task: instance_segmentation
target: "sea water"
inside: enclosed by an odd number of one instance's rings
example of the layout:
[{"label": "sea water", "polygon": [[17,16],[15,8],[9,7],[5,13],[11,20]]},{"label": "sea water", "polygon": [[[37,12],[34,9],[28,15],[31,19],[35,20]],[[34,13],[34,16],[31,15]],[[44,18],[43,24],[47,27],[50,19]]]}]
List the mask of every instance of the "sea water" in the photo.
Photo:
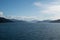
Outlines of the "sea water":
[{"label": "sea water", "polygon": [[14,22],[12,23],[0,23],[0,40],[60,40],[60,23],[28,23],[16,22],[17,23]]}]

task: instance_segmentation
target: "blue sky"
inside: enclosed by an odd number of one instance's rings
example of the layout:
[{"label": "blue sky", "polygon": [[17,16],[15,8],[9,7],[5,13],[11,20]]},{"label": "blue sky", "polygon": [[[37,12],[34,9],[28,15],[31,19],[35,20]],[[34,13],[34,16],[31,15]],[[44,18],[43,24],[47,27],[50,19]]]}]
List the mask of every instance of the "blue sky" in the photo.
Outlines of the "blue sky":
[{"label": "blue sky", "polygon": [[0,0],[0,16],[8,16],[8,18],[22,19],[25,20],[35,20],[33,19],[38,20],[46,20],[55,19],[59,19],[60,17],[60,10],[59,12],[60,8],[60,0]]}]

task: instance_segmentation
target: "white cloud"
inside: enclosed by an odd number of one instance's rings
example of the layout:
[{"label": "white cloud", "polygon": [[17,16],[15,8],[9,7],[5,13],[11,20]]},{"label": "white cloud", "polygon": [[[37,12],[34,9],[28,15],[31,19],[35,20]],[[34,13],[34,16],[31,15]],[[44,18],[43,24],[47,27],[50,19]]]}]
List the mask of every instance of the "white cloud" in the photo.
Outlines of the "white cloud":
[{"label": "white cloud", "polygon": [[33,4],[38,7],[42,6],[42,3],[38,2],[34,2]]},{"label": "white cloud", "polygon": [[0,17],[3,17],[3,12],[0,12]]},{"label": "white cloud", "polygon": [[50,13],[55,14],[59,14],[60,12],[60,5],[55,5],[48,7],[44,10],[42,10],[42,13],[49,13],[52,14]]},{"label": "white cloud", "polygon": [[[42,12],[40,13],[51,14],[52,16],[48,17],[52,19],[60,19],[60,5],[52,5],[48,7],[45,10],[42,10]],[[53,15],[52,14],[53,14]],[[48,15],[49,16],[49,15]]]},{"label": "white cloud", "polygon": [[[52,19],[60,19],[60,0],[53,0],[55,1],[44,4],[40,2],[40,3],[40,4],[35,5],[35,6],[39,5],[38,6],[39,9],[42,8],[42,10],[38,11],[43,14],[42,16],[48,15],[48,18],[49,16],[48,20],[49,18]],[[39,6],[40,5],[42,4],[42,7]],[[35,3],[39,3],[39,2],[35,2]],[[49,15],[47,14],[51,14]],[[47,18],[46,16],[45,18]]]}]

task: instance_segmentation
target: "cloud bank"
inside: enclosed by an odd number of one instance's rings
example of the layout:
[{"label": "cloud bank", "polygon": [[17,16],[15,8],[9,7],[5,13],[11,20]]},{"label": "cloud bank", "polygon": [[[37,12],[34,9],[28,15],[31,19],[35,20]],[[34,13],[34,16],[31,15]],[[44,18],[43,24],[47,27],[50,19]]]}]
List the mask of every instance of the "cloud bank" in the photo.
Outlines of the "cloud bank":
[{"label": "cloud bank", "polygon": [[39,20],[39,17],[35,16],[9,16],[6,18],[12,19],[23,20],[28,21],[35,20]]}]

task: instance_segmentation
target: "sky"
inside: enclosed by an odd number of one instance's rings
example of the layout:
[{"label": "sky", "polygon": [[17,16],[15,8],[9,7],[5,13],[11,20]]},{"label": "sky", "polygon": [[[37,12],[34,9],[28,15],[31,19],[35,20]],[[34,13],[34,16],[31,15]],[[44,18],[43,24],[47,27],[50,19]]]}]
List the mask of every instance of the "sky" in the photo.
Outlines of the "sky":
[{"label": "sky", "polygon": [[3,17],[12,18],[20,20],[51,20],[60,19],[60,0],[0,0],[0,16]]}]

